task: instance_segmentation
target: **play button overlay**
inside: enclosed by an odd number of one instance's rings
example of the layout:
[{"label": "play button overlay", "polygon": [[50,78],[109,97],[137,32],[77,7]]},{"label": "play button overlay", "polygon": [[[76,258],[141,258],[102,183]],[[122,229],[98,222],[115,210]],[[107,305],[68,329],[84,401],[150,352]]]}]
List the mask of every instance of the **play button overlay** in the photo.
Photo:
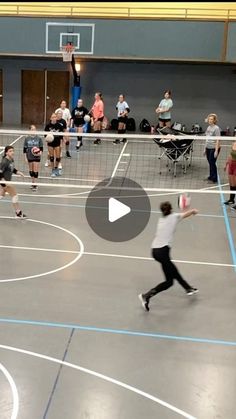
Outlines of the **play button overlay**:
[{"label": "play button overlay", "polygon": [[105,179],[97,184],[92,190],[87,198],[85,211],[87,220],[90,227],[97,235],[106,240],[113,242],[122,242],[130,240],[139,235],[145,228],[149,221],[151,209],[150,202],[147,194],[143,188],[136,182],[128,178],[115,177]]},{"label": "play button overlay", "polygon": [[131,212],[131,208],[128,206],[122,203],[116,199],[112,198],[110,198],[109,201],[109,220],[110,222],[114,222],[123,217]]}]

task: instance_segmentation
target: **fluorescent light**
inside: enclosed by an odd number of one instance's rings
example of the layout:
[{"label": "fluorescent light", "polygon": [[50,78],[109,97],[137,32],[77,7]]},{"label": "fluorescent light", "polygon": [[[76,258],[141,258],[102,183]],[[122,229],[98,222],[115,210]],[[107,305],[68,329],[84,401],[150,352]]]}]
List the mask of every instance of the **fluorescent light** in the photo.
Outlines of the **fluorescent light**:
[{"label": "fluorescent light", "polygon": [[81,68],[81,67],[80,63],[76,63],[75,66],[76,71],[79,72],[80,72]]}]

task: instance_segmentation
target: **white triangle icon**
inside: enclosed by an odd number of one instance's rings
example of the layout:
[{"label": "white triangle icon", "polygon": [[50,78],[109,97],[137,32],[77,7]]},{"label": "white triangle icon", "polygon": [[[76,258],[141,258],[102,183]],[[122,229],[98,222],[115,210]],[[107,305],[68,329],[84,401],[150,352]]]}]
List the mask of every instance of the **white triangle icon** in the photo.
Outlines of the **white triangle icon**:
[{"label": "white triangle icon", "polygon": [[119,219],[131,212],[131,208],[128,206],[113,198],[110,198],[109,201],[109,222],[114,222]]}]

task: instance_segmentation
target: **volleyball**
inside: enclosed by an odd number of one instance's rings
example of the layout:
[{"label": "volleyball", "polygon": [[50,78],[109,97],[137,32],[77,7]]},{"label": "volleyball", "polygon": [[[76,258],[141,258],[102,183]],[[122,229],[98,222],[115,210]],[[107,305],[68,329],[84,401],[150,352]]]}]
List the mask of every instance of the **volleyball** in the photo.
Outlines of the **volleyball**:
[{"label": "volleyball", "polygon": [[31,151],[34,157],[35,156],[39,156],[40,154],[40,148],[39,148],[35,146],[31,149]]},{"label": "volleyball", "polygon": [[91,119],[89,115],[87,113],[84,117],[84,121],[88,123],[89,121],[90,123],[90,119]]},{"label": "volleyball", "polygon": [[48,133],[50,134],[47,134],[46,138],[46,142],[49,143],[53,142],[54,138],[54,135],[52,133]]},{"label": "volleyball", "polygon": [[187,194],[183,193],[185,194],[181,194],[178,198],[178,206],[181,210],[185,210],[190,207],[191,201],[191,197]]}]

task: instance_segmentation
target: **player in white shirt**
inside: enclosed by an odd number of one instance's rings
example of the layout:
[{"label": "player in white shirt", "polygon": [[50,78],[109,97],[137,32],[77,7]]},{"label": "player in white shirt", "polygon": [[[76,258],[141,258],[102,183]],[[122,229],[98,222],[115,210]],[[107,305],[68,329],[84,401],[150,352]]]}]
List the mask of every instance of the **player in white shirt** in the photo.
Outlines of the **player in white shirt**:
[{"label": "player in white shirt", "polygon": [[193,209],[180,213],[176,213],[172,212],[172,206],[170,202],[167,201],[160,204],[160,208],[162,215],[158,221],[156,233],[155,237],[152,243],[152,257],[161,264],[165,277],[165,281],[159,284],[145,293],[139,295],[139,298],[145,311],[149,311],[149,305],[150,299],[159,293],[164,291],[173,286],[174,278],[185,290],[188,296],[197,293],[197,289],[193,287],[185,281],[172,261],[170,257],[170,251],[171,249],[175,231],[178,223],[182,220],[198,213],[198,209]]},{"label": "player in white shirt", "polygon": [[[123,99],[125,98],[123,94],[121,94],[120,93],[118,102],[116,106],[118,121],[118,134],[124,134],[126,131],[126,125],[128,117],[128,114],[130,111],[128,103]],[[116,139],[113,143],[115,144],[119,144],[120,143],[120,139]],[[122,141],[122,142],[126,142],[126,141],[125,137]]]}]

